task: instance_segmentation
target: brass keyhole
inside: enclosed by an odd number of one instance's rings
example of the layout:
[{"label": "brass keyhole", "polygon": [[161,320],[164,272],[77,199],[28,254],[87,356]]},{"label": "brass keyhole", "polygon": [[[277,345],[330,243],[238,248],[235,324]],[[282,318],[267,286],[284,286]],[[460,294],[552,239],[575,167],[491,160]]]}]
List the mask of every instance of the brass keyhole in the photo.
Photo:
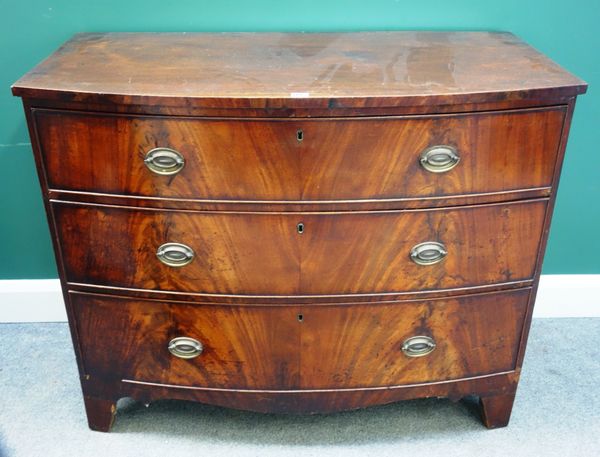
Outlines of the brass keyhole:
[{"label": "brass keyhole", "polygon": [[296,133],[297,140],[298,142],[302,142],[303,140],[303,135],[304,137],[303,131],[302,129],[298,129]]},{"label": "brass keyhole", "polygon": [[300,234],[304,233],[304,224],[301,222],[297,224],[297,232]]},{"label": "brass keyhole", "polygon": [[298,314],[297,318],[299,322],[303,322],[303,314]]}]

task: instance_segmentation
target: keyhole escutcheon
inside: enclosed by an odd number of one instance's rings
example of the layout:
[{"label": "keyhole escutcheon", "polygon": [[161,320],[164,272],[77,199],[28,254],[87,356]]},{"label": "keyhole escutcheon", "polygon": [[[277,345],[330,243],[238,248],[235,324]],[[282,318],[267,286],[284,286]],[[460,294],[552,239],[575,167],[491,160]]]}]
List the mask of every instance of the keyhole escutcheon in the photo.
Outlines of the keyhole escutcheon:
[{"label": "keyhole escutcheon", "polygon": [[304,134],[302,129],[298,129],[296,133],[296,137],[298,142],[302,142],[304,137]]},{"label": "keyhole escutcheon", "polygon": [[304,224],[301,222],[297,224],[297,232],[300,234],[304,233]]}]

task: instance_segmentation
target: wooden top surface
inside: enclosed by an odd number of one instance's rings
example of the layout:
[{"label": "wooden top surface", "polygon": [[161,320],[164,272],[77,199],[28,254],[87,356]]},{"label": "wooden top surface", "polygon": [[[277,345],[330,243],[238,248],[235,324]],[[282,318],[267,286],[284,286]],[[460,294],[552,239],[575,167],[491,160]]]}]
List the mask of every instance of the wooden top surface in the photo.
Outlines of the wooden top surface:
[{"label": "wooden top surface", "polygon": [[467,32],[361,32],[357,33],[106,33],[78,34],[13,85],[13,94],[24,97],[89,102],[133,104],[159,104],[167,106],[200,106],[222,108],[371,107],[493,102],[501,100],[542,99],[566,97],[586,92],[585,83],[509,33]]}]

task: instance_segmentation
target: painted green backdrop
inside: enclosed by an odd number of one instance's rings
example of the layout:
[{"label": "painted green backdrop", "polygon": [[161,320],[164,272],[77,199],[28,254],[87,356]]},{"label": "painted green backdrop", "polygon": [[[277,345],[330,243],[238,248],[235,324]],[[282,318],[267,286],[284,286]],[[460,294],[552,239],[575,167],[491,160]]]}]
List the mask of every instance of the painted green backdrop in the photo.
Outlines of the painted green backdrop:
[{"label": "painted green backdrop", "polygon": [[600,273],[600,32],[600,0],[493,0],[409,0],[253,0],[159,0],[36,0],[18,1],[0,0],[1,21],[0,40],[0,279],[56,277],[56,271],[20,100],[12,97],[8,88],[14,81],[76,32],[109,31],[310,31],[420,29],[447,30],[510,30],[589,83],[588,93],[580,98],[577,105],[543,273],[554,274]]}]

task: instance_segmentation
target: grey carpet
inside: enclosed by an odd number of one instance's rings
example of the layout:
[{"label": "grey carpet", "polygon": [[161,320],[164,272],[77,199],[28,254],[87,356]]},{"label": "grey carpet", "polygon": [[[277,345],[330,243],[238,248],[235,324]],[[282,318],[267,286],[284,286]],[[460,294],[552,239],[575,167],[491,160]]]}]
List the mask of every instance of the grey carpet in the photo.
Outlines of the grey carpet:
[{"label": "grey carpet", "polygon": [[418,400],[331,415],[305,416],[279,416],[243,412],[179,401],[161,401],[151,404],[149,408],[132,401],[121,401],[112,434],[90,432],[87,427],[67,324],[0,324],[0,456],[30,457],[75,456],[205,456],[209,457],[262,456],[395,456],[487,456],[600,456],[600,319],[542,319],[534,321],[522,376],[510,425],[503,429],[487,431],[466,404],[434,399]]}]

